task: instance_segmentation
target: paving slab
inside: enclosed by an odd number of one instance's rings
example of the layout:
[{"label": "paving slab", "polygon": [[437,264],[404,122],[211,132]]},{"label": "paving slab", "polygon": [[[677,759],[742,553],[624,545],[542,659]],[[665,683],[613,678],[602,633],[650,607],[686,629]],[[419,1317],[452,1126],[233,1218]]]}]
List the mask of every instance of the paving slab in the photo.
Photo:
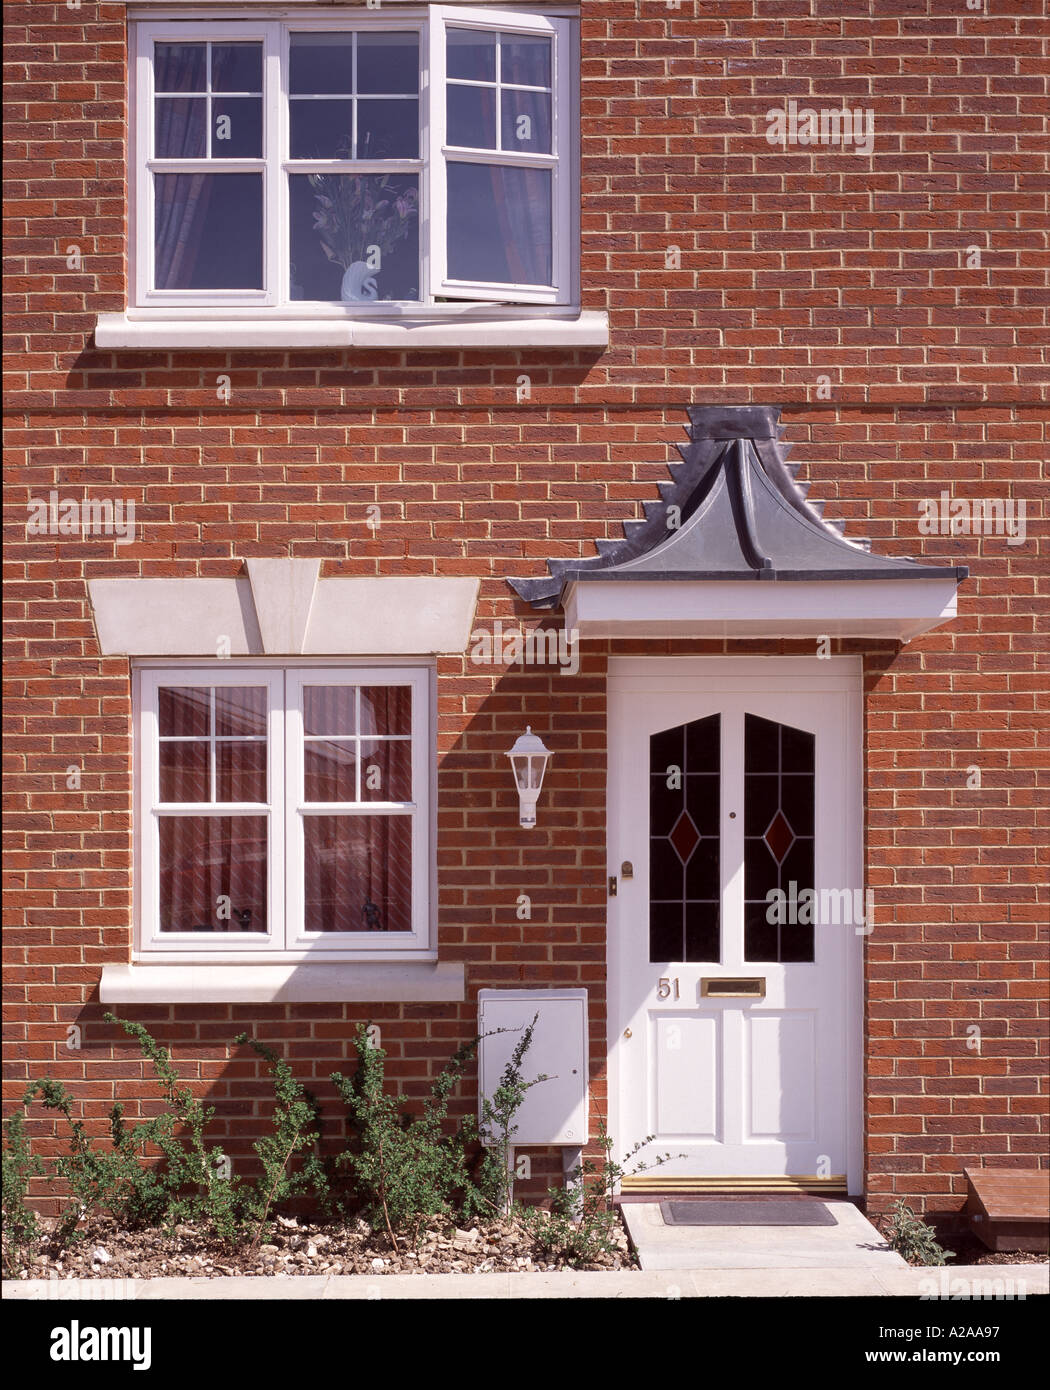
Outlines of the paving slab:
[{"label": "paving slab", "polygon": [[908,1268],[902,1257],[890,1249],[882,1236],[850,1201],[814,1201],[805,1208],[823,1209],[832,1219],[828,1225],[725,1225],[690,1226],[665,1224],[660,1202],[626,1203],[620,1208],[643,1271],[715,1269],[721,1270],[836,1269],[887,1270]]},{"label": "paving slab", "polygon": [[337,1299],[341,1300],[586,1299],[681,1299],[711,1297],[903,1297],[933,1299],[1021,1300],[1050,1294],[1050,1268],[1045,1263],[947,1268],[870,1268],[718,1269],[510,1274],[388,1275],[384,1276],[165,1278],[146,1280],[31,1280],[3,1282],[3,1298],[13,1300],[110,1302],[114,1300],[144,1301],[285,1300]]}]

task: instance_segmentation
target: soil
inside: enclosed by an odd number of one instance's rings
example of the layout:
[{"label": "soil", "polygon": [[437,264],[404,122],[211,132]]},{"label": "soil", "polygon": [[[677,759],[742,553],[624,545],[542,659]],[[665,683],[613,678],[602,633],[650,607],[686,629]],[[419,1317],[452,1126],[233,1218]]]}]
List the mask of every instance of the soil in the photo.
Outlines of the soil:
[{"label": "soil", "polygon": [[[362,1219],[345,1226],[319,1226],[291,1217],[278,1217],[258,1248],[227,1249],[193,1224],[178,1225],[170,1235],[160,1228],[124,1231],[110,1218],[100,1218],[82,1227],[78,1241],[62,1250],[50,1250],[46,1227],[33,1262],[21,1277],[42,1279],[260,1276],[361,1275],[511,1272],[544,1272],[568,1267],[567,1263],[538,1248],[520,1225],[512,1222],[477,1223],[466,1230],[435,1222],[420,1229],[418,1244],[400,1236],[396,1251],[385,1232],[375,1231]],[[613,1230],[616,1251],[575,1268],[601,1270],[637,1268],[623,1225]]]}]

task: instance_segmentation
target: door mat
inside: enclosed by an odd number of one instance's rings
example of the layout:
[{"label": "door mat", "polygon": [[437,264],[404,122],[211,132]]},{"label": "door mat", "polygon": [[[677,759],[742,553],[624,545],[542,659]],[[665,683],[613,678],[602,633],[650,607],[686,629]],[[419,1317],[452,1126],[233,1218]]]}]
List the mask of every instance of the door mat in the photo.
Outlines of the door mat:
[{"label": "door mat", "polygon": [[836,1226],[835,1217],[823,1203],[797,1200],[783,1201],[758,1201],[733,1200],[729,1201],[672,1201],[659,1203],[664,1223],[670,1226],[708,1226],[721,1227],[744,1226]]}]

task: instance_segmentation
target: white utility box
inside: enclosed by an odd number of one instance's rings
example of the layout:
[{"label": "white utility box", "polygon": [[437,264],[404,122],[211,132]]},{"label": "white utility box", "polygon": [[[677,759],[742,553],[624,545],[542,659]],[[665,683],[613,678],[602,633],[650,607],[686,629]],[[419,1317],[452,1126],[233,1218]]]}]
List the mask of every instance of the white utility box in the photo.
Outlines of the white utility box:
[{"label": "white utility box", "polygon": [[[588,1096],[587,989],[542,989],[534,990],[490,989],[479,991],[479,1088],[482,1096],[491,1096],[524,1030],[538,1014],[530,1045],[522,1061],[522,1078],[526,1082],[543,1073],[550,1078],[529,1088],[513,1122],[518,1126],[510,1141],[513,1147],[546,1146],[582,1147],[588,1141]],[[497,1029],[514,1030],[487,1036]]]}]

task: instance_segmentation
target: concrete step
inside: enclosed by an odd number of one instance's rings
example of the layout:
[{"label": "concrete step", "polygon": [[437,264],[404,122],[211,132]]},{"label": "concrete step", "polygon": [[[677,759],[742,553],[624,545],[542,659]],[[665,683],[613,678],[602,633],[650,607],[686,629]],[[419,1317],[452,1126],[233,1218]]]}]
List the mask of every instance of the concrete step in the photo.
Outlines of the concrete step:
[{"label": "concrete step", "polygon": [[[851,1202],[792,1197],[785,1202],[770,1202],[772,1218],[775,1208],[778,1221],[793,1208],[808,1224],[667,1225],[659,1202],[626,1203],[620,1208],[643,1270],[722,1270],[861,1269],[891,1271],[908,1267],[902,1257],[888,1247],[884,1239]],[[753,1221],[755,1203],[749,1200],[746,1204],[748,1220]],[[719,1199],[719,1208],[726,1209],[726,1199]]]}]

